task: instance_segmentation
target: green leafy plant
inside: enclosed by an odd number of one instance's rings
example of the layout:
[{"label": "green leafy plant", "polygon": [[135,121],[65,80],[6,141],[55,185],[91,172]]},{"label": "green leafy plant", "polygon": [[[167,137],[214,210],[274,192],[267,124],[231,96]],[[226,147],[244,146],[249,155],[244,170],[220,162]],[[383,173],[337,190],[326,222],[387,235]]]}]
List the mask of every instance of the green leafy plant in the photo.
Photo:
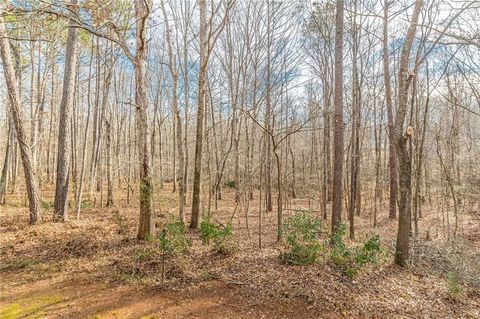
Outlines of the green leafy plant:
[{"label": "green leafy plant", "polygon": [[235,188],[236,186],[236,181],[234,180],[229,180],[225,182],[225,185],[230,188]]},{"label": "green leafy plant", "polygon": [[361,249],[357,249],[355,256],[355,260],[356,264],[362,266],[369,263],[372,264],[376,264],[378,261],[378,254],[380,251],[380,239],[379,235],[374,235],[366,242]]},{"label": "green leafy plant", "polygon": [[289,250],[280,254],[280,259],[286,263],[291,264],[295,264],[306,265],[316,263],[320,249],[320,245],[318,241],[318,236],[322,222],[319,219],[313,218],[309,212],[300,212],[286,219],[284,225],[283,230],[285,237],[285,243]]},{"label": "green leafy plant", "polygon": [[341,269],[342,273],[349,277],[354,277],[357,273],[357,268],[354,259],[353,252],[347,248],[345,244],[343,239],[345,235],[346,231],[346,226],[342,223],[339,228],[335,233],[331,235],[330,240],[331,245],[330,256],[331,261],[338,267]]},{"label": "green leafy plant", "polygon": [[203,244],[210,245],[210,243],[213,243],[213,250],[217,253],[222,254],[229,255],[234,253],[236,249],[235,243],[233,239],[233,231],[231,223],[226,224],[228,225],[223,225],[219,223],[215,223],[210,220],[210,218],[206,218],[201,222],[200,229],[201,235],[201,239]]},{"label": "green leafy plant", "polygon": [[152,260],[155,252],[150,249],[146,249],[136,252],[135,253],[135,259],[140,262],[146,262]]},{"label": "green leafy plant", "polygon": [[178,221],[174,221],[165,225],[159,234],[158,238],[159,242],[160,252],[168,254],[181,254],[186,253],[191,245],[191,239],[186,236],[185,228],[184,224]]},{"label": "green leafy plant", "polygon": [[448,294],[452,300],[457,301],[461,301],[463,297],[463,291],[462,287],[460,283],[461,282],[460,277],[458,271],[451,271],[448,275],[447,289],[448,293]]},{"label": "green leafy plant", "polygon": [[165,225],[159,234],[158,239],[158,243],[160,250],[162,265],[161,278],[162,284],[164,283],[165,273],[165,265],[167,257],[186,253],[191,245],[191,239],[186,236],[184,224],[179,221],[174,221]]},{"label": "green leafy plant", "polygon": [[89,200],[85,200],[81,202],[81,209],[83,210],[87,209],[91,209],[93,207],[93,203]]},{"label": "green leafy plant", "polygon": [[367,264],[374,264],[378,262],[378,255],[381,249],[379,235],[374,235],[360,247],[348,248],[345,244],[343,240],[346,233],[346,227],[343,223],[337,232],[331,236],[330,240],[331,246],[330,257],[333,263],[338,267],[339,267],[343,274],[350,278],[352,278],[357,275],[358,271]]},{"label": "green leafy plant", "polygon": [[42,209],[45,210],[51,210],[53,207],[54,206],[53,203],[48,201],[42,200],[41,203]]}]

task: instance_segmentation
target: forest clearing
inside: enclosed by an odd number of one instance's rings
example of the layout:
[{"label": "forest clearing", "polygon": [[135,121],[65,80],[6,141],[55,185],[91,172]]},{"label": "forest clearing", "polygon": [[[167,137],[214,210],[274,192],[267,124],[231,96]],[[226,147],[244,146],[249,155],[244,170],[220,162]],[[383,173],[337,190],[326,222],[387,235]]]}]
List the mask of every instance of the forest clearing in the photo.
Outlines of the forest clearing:
[{"label": "forest clearing", "polygon": [[480,318],[480,0],[445,0],[282,0],[17,0],[0,2],[0,318],[412,318]]}]

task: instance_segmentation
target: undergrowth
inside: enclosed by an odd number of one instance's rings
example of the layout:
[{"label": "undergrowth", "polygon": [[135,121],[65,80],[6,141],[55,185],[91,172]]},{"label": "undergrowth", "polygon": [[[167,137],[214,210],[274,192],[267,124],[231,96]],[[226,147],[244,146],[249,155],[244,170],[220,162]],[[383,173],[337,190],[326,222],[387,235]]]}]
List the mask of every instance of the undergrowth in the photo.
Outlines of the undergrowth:
[{"label": "undergrowth", "polygon": [[233,233],[232,224],[223,225],[217,222],[213,222],[208,217],[203,219],[200,226],[200,231],[202,243],[206,245],[213,243],[213,248],[214,252],[225,255],[229,255],[233,254],[236,250],[236,245],[233,238]]},{"label": "undergrowth", "polygon": [[360,269],[367,264],[376,264],[378,261],[379,253],[381,252],[380,239],[379,235],[375,235],[370,238],[362,245],[354,247],[347,247],[344,242],[344,238],[346,231],[346,227],[343,223],[337,232],[331,236],[330,241],[331,245],[330,254],[330,259],[341,271],[345,275],[350,278],[355,277]]},{"label": "undergrowth", "polygon": [[313,218],[309,212],[302,212],[294,215],[294,216],[287,218],[284,224],[283,231],[285,238],[285,243],[289,251],[282,252],[280,255],[280,259],[287,264],[306,265],[316,263],[321,246],[318,241],[318,236],[322,222],[319,219]]},{"label": "undergrowth", "polygon": [[342,224],[337,232],[332,235],[323,243],[319,243],[319,236],[321,229],[321,221],[310,214],[311,213],[307,211],[298,213],[286,219],[283,229],[284,236],[284,242],[287,250],[280,253],[280,260],[286,264],[299,265],[310,265],[316,263],[321,259],[326,260],[330,260],[344,275],[350,278],[356,276],[359,270],[367,264],[377,264],[381,250],[379,235],[374,235],[362,244],[352,247],[347,246],[344,241],[346,231],[346,227]]},{"label": "undergrowth", "polygon": [[141,249],[133,251],[133,261],[123,260],[118,261],[115,265],[120,272],[121,277],[128,282],[134,281],[143,283],[158,282],[158,278],[163,286],[166,278],[182,277],[187,266],[184,258],[188,253],[192,243],[191,239],[187,236],[184,224],[176,219],[172,219],[169,223],[166,224],[158,231],[156,236],[149,237],[146,243],[143,243]]}]

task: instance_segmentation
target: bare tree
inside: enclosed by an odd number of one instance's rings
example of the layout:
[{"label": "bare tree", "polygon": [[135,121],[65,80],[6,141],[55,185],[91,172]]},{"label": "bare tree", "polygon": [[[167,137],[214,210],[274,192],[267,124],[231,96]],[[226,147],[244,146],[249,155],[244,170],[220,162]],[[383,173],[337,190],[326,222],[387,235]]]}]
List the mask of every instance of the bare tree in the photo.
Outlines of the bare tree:
[{"label": "bare tree", "polygon": [[341,221],[342,210],[343,178],[344,152],[343,129],[344,131],[343,112],[343,40],[344,18],[344,0],[336,0],[336,27],[335,50],[335,66],[334,115],[334,146],[333,189],[332,212],[332,233],[336,233],[339,229]]},{"label": "bare tree", "polygon": [[[54,221],[64,221],[67,219],[68,201],[67,202],[69,183],[69,175],[70,139],[71,131],[70,122],[75,89],[75,81],[77,62],[77,47],[78,31],[75,20],[71,19],[69,24],[65,57],[65,64],[63,88],[62,97],[60,105],[59,128],[57,152],[56,184],[54,206]],[[71,0],[70,6],[73,13],[77,10],[77,0]]]},{"label": "bare tree", "polygon": [[135,1],[136,33],[136,52],[132,61],[134,65],[135,75],[135,87],[136,127],[138,135],[138,151],[140,179],[140,188],[139,192],[140,200],[140,208],[139,225],[137,238],[143,240],[154,234],[155,228],[155,216],[152,207],[153,189],[150,164],[149,129],[149,124],[147,116],[147,107],[148,109],[147,96],[146,73],[148,46],[148,42],[146,38],[146,30],[148,18],[151,11],[152,4],[151,0]]},{"label": "bare tree", "polygon": [[407,142],[410,137],[413,133],[413,128],[409,127],[404,134],[403,129],[406,117],[408,98],[408,89],[411,81],[414,75],[413,72],[409,72],[409,63],[410,53],[415,36],[419,17],[423,4],[423,0],[416,0],[414,9],[410,23],[402,49],[401,53],[398,77],[398,103],[395,121],[395,145],[399,163],[399,183],[400,187],[399,212],[399,218],[396,248],[395,261],[398,265],[406,266],[409,256],[409,244],[411,211],[411,162]]},{"label": "bare tree", "polygon": [[26,136],[22,120],[21,102],[19,92],[18,84],[15,75],[10,50],[10,45],[8,41],[8,36],[5,27],[3,16],[0,16],[0,52],[3,63],[3,67],[8,93],[10,104],[10,112],[12,116],[15,127],[16,136],[19,145],[25,177],[25,181],[29,205],[30,217],[30,224],[43,221],[42,220],[40,205],[39,192],[37,181],[33,169],[32,156],[29,145],[27,143]]},{"label": "bare tree", "polygon": [[190,228],[198,228],[200,217],[200,196],[201,178],[204,132],[205,111],[207,80],[208,61],[214,46],[227,21],[229,11],[235,1],[231,0],[225,3],[224,14],[217,26],[213,25],[213,20],[221,5],[219,4],[215,7],[213,2],[211,2],[211,15],[207,21],[207,5],[206,0],[199,0],[200,33],[199,40],[200,56],[198,80],[198,85],[196,131],[194,170],[192,197],[192,211],[191,215]]},{"label": "bare tree", "polygon": [[168,66],[172,79],[173,84],[172,87],[172,107],[175,119],[175,144],[177,152],[177,160],[175,161],[178,166],[178,178],[179,180],[178,185],[179,207],[179,219],[183,224],[185,221],[184,211],[185,201],[185,189],[186,185],[185,174],[185,154],[183,142],[182,124],[182,120],[178,104],[178,79],[177,60],[175,56],[174,56],[171,31],[165,8],[164,1],[162,1],[161,4],[166,26],[166,34],[168,50]]}]

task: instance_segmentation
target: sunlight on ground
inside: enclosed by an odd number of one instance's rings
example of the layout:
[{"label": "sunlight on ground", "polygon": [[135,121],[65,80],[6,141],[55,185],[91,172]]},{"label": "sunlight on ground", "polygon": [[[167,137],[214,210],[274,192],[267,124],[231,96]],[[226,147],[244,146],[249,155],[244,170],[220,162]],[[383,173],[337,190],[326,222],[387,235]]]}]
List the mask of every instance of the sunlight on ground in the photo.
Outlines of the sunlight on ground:
[{"label": "sunlight on ground", "polygon": [[44,318],[46,314],[52,311],[57,305],[66,300],[65,298],[59,295],[39,295],[41,296],[30,297],[26,297],[18,299],[11,303],[1,307],[0,312],[0,318],[5,319],[30,318]]}]

